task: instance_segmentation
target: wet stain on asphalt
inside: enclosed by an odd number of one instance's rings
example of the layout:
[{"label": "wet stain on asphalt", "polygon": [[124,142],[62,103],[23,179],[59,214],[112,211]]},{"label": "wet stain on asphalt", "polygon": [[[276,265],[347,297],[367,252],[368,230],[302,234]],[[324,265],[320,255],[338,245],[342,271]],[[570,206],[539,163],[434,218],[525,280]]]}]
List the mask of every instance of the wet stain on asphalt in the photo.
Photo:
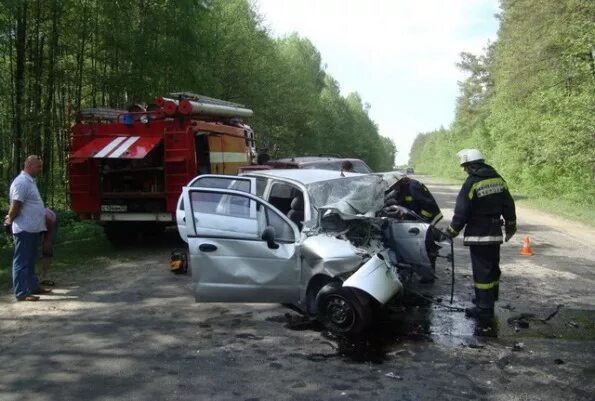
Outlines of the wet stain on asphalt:
[{"label": "wet stain on asphalt", "polygon": [[273,322],[284,323],[286,328],[296,331],[302,331],[306,330],[319,331],[319,332],[324,330],[324,328],[320,322],[313,318],[307,316],[301,315],[294,315],[290,313],[286,313],[281,316],[274,316],[266,318],[265,320]]},{"label": "wet stain on asphalt", "polygon": [[388,360],[406,355],[414,360],[418,357],[408,346],[417,343],[431,342],[444,347],[465,347],[481,350],[491,341],[501,338],[513,338],[523,336],[532,336],[548,338],[582,338],[573,334],[572,330],[578,331],[581,325],[575,321],[581,321],[585,329],[581,332],[586,339],[595,339],[595,324],[592,313],[588,314],[590,320],[585,323],[579,311],[565,311],[558,306],[555,314],[548,312],[544,313],[545,318],[539,318],[536,314],[514,312],[515,308],[508,305],[502,309],[497,318],[479,322],[465,317],[462,311],[463,302],[455,297],[452,306],[437,296],[432,303],[432,295],[416,294],[408,294],[397,304],[387,305],[374,324],[365,335],[358,338],[350,338],[337,336],[327,330],[317,321],[309,317],[287,313],[283,315],[268,317],[267,321],[282,323],[290,330],[309,330],[320,332],[325,344],[329,345],[335,351],[329,353],[291,354],[287,356],[304,358],[314,362],[321,362],[338,357],[346,362],[380,364]]}]

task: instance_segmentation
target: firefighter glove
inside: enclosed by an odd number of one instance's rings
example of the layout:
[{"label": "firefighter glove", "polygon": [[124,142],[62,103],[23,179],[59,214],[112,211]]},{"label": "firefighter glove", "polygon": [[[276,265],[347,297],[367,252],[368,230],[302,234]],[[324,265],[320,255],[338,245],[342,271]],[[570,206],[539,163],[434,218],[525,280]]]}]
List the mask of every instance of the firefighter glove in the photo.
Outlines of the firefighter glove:
[{"label": "firefighter glove", "polygon": [[393,205],[385,207],[383,210],[385,214],[389,217],[398,219],[402,219],[404,215],[404,212],[402,207],[393,204]]},{"label": "firefighter glove", "polygon": [[507,242],[513,237],[516,232],[516,224],[512,225],[508,225],[508,223],[505,227],[505,242]]}]

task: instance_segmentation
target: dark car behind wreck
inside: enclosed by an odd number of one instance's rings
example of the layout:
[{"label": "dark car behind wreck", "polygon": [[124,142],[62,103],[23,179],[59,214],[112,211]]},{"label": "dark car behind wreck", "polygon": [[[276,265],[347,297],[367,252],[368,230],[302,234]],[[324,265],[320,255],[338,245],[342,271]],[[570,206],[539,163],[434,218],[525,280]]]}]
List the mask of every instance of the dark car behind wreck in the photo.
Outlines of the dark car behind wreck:
[{"label": "dark car behind wreck", "polygon": [[305,156],[301,157],[284,158],[274,160],[270,160],[265,164],[276,169],[317,169],[341,171],[344,162],[350,162],[353,167],[353,172],[357,173],[366,174],[372,173],[372,171],[366,163],[360,159],[354,158],[346,158],[330,156]]}]

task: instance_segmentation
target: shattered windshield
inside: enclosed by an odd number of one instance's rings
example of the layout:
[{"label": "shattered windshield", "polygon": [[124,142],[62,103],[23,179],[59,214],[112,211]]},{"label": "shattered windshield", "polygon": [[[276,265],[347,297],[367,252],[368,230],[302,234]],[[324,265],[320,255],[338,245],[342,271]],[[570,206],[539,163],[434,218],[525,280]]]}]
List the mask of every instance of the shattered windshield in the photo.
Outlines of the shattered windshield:
[{"label": "shattered windshield", "polygon": [[318,182],[307,185],[308,191],[313,208],[317,211],[321,208],[333,208],[348,214],[364,214],[377,211],[382,209],[384,201],[384,192],[386,188],[386,183],[381,177],[374,175],[365,175],[363,176],[357,176],[341,178],[327,181]]}]

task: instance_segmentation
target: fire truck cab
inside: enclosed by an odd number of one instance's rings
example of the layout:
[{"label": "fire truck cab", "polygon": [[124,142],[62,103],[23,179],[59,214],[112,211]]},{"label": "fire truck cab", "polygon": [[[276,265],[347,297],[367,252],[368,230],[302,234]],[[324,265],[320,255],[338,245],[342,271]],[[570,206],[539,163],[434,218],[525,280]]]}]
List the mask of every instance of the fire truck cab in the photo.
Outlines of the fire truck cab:
[{"label": "fire truck cab", "polygon": [[98,108],[80,110],[72,130],[68,166],[69,189],[72,209],[82,218],[102,222],[107,236],[112,242],[119,243],[130,239],[135,233],[158,232],[175,223],[176,204],[184,186],[194,177],[201,174],[237,174],[240,167],[253,164],[256,155],[253,130],[241,119],[252,116],[252,111],[237,104],[188,93],[178,93],[158,98],[148,107],[134,106],[126,110]]}]

